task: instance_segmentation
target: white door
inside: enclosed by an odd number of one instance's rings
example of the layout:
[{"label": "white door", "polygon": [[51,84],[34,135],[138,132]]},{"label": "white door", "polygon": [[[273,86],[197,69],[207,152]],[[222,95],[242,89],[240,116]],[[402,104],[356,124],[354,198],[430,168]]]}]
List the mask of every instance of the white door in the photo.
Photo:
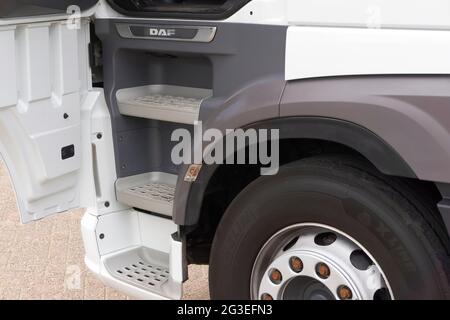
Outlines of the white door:
[{"label": "white door", "polygon": [[16,193],[23,223],[42,218],[51,214],[78,207],[80,203],[81,165],[84,146],[82,146],[81,112],[85,103],[90,100],[91,79],[88,60],[89,20],[75,21],[67,15],[40,16],[13,18],[0,18],[0,153],[9,170]]}]

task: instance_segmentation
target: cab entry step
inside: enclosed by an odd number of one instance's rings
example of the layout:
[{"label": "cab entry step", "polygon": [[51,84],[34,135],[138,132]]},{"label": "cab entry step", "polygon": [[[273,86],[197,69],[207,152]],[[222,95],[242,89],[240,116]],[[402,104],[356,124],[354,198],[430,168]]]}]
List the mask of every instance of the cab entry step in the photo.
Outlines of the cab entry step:
[{"label": "cab entry step", "polygon": [[163,286],[170,278],[170,274],[168,264],[168,256],[160,252],[144,247],[138,247],[133,249],[122,252],[107,259],[104,262],[106,268],[111,275],[119,280],[126,282],[133,286],[139,287],[144,290],[161,292]]},{"label": "cab entry step", "polygon": [[175,188],[177,180],[177,176],[172,174],[157,172],[152,172],[118,179],[116,183],[116,192],[117,200],[122,203],[130,206],[136,208],[160,214],[168,216],[172,216]]},{"label": "cab entry step", "polygon": [[151,85],[146,86],[122,89],[117,92],[117,100],[120,113],[124,115],[159,120],[179,123],[192,124],[198,119],[199,112],[202,101],[212,95],[212,90],[206,89],[167,85]]}]

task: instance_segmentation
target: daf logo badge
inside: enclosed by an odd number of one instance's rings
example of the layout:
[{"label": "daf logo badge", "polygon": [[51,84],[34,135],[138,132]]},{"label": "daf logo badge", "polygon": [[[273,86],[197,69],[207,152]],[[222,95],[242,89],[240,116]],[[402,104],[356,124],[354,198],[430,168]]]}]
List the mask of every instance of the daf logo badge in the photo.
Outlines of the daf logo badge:
[{"label": "daf logo badge", "polygon": [[152,40],[179,41],[206,42],[211,42],[214,38],[218,27],[207,26],[165,25],[154,25],[132,24],[118,23],[116,26],[117,30],[121,37],[127,38],[146,39]]},{"label": "daf logo badge", "polygon": [[174,29],[153,28],[149,28],[149,32],[150,36],[167,37],[171,37],[175,36],[176,32],[176,30]]}]

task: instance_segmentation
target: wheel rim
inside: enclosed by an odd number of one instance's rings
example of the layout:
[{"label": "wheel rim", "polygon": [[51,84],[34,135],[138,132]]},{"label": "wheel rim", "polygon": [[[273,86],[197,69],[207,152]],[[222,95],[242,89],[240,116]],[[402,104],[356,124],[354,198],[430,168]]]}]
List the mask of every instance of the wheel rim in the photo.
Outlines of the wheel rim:
[{"label": "wheel rim", "polygon": [[349,300],[394,299],[393,293],[383,271],[370,252],[355,240],[343,232],[329,226],[311,223],[305,223],[291,226],[279,231],[266,242],[258,254],[253,267],[250,286],[252,299],[276,300]]}]

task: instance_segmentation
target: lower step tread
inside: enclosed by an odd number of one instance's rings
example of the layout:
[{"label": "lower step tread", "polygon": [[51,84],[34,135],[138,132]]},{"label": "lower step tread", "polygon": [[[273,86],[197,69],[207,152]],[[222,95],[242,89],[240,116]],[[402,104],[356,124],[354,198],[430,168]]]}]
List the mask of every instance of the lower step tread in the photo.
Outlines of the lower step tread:
[{"label": "lower step tread", "polygon": [[168,261],[164,254],[144,247],[138,247],[116,255],[105,260],[105,266],[110,274],[115,278],[148,291],[160,292],[162,291],[162,287],[169,279],[170,274],[168,267]]}]

